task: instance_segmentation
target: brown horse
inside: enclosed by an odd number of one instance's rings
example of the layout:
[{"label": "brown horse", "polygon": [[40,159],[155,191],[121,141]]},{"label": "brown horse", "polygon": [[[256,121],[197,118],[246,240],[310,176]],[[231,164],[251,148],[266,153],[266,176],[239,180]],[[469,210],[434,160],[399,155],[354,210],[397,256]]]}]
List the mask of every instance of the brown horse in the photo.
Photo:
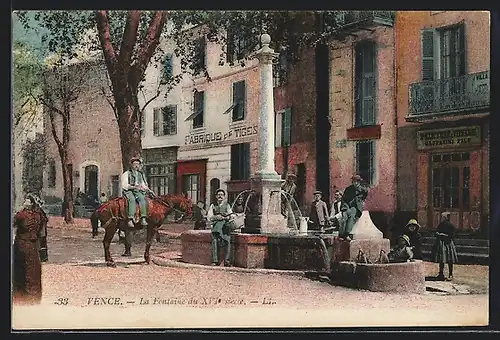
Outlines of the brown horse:
[{"label": "brown horse", "polygon": [[[96,237],[98,228],[98,221],[101,221],[101,226],[105,229],[105,233],[103,241],[105,259],[107,266],[116,267],[109,250],[112,239],[116,231],[120,230],[125,232],[125,251],[124,256],[131,256],[131,241],[132,231],[127,224],[128,219],[127,214],[127,199],[124,197],[117,197],[103,204],[97,208],[90,218],[92,227],[92,235]],[[155,197],[147,196],[146,199],[148,204],[147,231],[146,247],[144,257],[147,264],[150,264],[150,249],[154,233],[157,232],[163,221],[168,215],[175,211],[180,212],[188,218],[192,217],[192,204],[191,200],[183,195],[175,195],[169,194]],[[133,230],[139,230],[143,228],[138,222],[136,217],[135,221]],[[136,215],[137,218],[139,211],[137,208]]]}]

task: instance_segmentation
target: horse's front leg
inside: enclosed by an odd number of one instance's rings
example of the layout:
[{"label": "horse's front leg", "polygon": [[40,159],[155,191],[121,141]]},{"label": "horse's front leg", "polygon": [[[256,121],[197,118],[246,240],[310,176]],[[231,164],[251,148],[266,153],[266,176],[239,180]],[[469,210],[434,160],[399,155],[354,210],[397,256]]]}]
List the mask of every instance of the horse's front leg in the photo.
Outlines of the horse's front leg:
[{"label": "horse's front leg", "polygon": [[145,250],[144,257],[146,264],[149,264],[150,262],[150,250],[152,242],[153,236],[155,229],[155,225],[151,224],[148,224],[147,229],[147,233],[146,246]]}]

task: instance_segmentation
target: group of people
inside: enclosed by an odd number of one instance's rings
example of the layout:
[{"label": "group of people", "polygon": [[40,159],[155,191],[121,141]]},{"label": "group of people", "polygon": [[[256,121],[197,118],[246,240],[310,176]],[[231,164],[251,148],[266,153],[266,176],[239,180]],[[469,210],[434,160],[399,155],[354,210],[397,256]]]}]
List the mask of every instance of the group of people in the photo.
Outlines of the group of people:
[{"label": "group of people", "polygon": [[311,206],[309,217],[309,222],[311,225],[311,229],[315,229],[324,232],[328,230],[333,230],[337,229],[340,237],[350,241],[353,237],[352,233],[355,224],[363,212],[364,206],[364,202],[368,194],[368,187],[360,175],[355,174],[352,178],[352,184],[347,187],[343,192],[336,190],[334,195],[335,199],[329,212],[327,205],[322,199],[323,192],[319,191],[314,191],[314,200]]},{"label": "group of people", "polygon": [[23,209],[15,214],[13,224],[14,229],[13,274],[13,295],[15,303],[40,303],[42,295],[42,285],[41,281],[42,269],[41,262],[48,261],[47,240],[47,227],[48,219],[46,214],[42,208],[43,203],[39,197],[33,194],[28,194],[23,204]]},{"label": "group of people", "polygon": [[[434,262],[439,264],[439,272],[436,278],[438,280],[453,280],[453,264],[458,262],[458,257],[454,241],[455,232],[456,228],[450,220],[450,212],[441,212],[440,222],[437,227],[435,233],[436,238],[431,251],[431,257]],[[421,240],[419,231],[420,226],[416,219],[410,219],[404,230],[398,238],[397,246],[393,247],[388,255],[389,262],[405,262],[417,259],[422,260]],[[448,278],[444,274],[445,264],[448,264]]]}]

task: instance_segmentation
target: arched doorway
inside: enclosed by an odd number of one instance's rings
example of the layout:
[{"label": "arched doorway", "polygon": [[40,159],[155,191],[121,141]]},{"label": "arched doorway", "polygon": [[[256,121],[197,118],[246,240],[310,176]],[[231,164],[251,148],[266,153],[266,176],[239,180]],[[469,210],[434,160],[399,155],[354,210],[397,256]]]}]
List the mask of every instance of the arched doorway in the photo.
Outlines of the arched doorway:
[{"label": "arched doorway", "polygon": [[220,188],[220,181],[218,178],[214,178],[210,180],[210,201],[209,203],[211,204],[216,202],[215,193],[216,190]]},{"label": "arched doorway", "polygon": [[98,167],[95,165],[87,165],[85,168],[84,189],[84,193],[93,198],[97,198],[99,197],[98,190]]}]

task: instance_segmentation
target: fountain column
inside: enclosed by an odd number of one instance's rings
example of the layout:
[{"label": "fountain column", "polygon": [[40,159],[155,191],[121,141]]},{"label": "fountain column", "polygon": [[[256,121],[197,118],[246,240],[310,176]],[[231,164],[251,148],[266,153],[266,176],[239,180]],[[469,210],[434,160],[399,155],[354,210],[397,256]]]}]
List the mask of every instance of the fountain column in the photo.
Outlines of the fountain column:
[{"label": "fountain column", "polygon": [[248,233],[272,234],[289,232],[286,219],[281,214],[281,195],[279,192],[283,181],[275,169],[275,149],[274,145],[275,137],[274,116],[273,79],[272,63],[274,58],[278,56],[269,46],[271,39],[268,34],[263,34],[261,37],[262,48],[255,53],[255,57],[259,59],[261,80],[260,78],[260,91],[261,95],[260,100],[259,135],[258,142],[259,144],[258,165],[257,169],[250,179],[251,190],[255,190],[250,203],[250,209],[247,215],[245,227],[241,232]]}]

